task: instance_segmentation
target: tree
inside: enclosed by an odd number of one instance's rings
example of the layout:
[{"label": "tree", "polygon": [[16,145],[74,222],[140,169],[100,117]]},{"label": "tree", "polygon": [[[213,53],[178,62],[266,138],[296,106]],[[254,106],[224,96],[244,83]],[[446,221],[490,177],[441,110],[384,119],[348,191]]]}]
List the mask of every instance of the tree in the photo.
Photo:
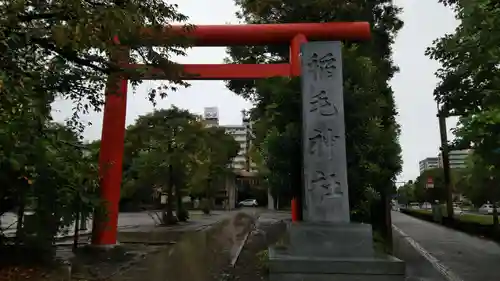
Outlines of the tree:
[{"label": "tree", "polygon": [[453,34],[449,34],[434,41],[433,46],[426,51],[427,55],[441,63],[442,67],[437,71],[436,75],[440,81],[434,92],[437,101],[442,104],[448,113],[452,115],[468,115],[480,113],[498,102],[497,96],[500,82],[498,78],[499,70],[496,64],[500,56],[500,52],[497,47],[500,42],[500,37],[494,31],[500,22],[500,12],[497,1],[487,0],[477,1],[442,1],[453,8],[460,23]]},{"label": "tree", "polygon": [[[442,67],[437,71],[436,75],[440,81],[434,92],[436,100],[442,104],[447,113],[461,116],[458,126],[454,133],[457,138],[455,145],[474,149],[474,153],[484,162],[484,166],[496,176],[500,171],[500,163],[495,154],[500,144],[500,103],[499,94],[500,84],[498,63],[500,52],[497,46],[500,42],[499,32],[495,32],[500,20],[500,7],[498,1],[486,0],[478,1],[442,1],[453,8],[460,23],[453,34],[450,34],[436,40],[431,48],[426,51],[429,56],[441,63]],[[489,185],[494,185],[496,179],[493,175]],[[495,225],[498,225],[498,219],[495,219]],[[497,212],[495,207],[495,218]]]},{"label": "tree", "polygon": [[[391,47],[395,34],[402,26],[402,22],[397,16],[400,10],[388,1],[309,1],[235,0],[239,9],[238,17],[248,23],[268,23],[313,22],[365,20],[372,24],[374,37],[372,41],[364,43],[345,43],[343,48],[345,113],[348,161],[348,171],[350,203],[354,220],[370,221],[370,215],[363,206],[370,196],[382,193],[380,200],[388,201],[389,193],[394,192],[393,183],[401,168],[400,149],[398,141],[399,127],[395,120],[396,113],[393,94],[388,82],[397,70],[391,59]],[[298,79],[278,79],[274,78],[255,82],[243,81],[232,81],[227,85],[231,90],[256,102],[252,112],[252,119],[259,124],[256,133],[255,145],[259,147],[267,165],[279,164],[280,173],[268,166],[273,172],[266,181],[275,186],[270,188],[284,191],[288,189],[287,182],[292,181],[292,194],[299,195],[301,178],[301,144],[300,93],[300,83]],[[233,47],[228,50],[230,61],[240,63],[274,63],[288,61],[289,51],[288,46],[257,46],[255,47]],[[391,225],[387,222],[388,205],[385,201],[378,210],[382,210],[384,214],[372,218],[375,225],[384,225],[387,231]],[[287,153],[283,153],[280,143],[287,149]],[[367,192],[375,189],[375,193]]]},{"label": "tree", "polygon": [[127,128],[126,141],[126,167],[123,191],[124,196],[128,198],[136,198],[149,199],[156,189],[167,195],[167,200],[165,216],[165,224],[174,222],[172,210],[174,203],[173,199],[176,198],[177,218],[181,220],[188,219],[182,203],[182,196],[187,194],[210,198],[214,197],[215,185],[225,184],[223,181],[230,171],[228,165],[238,152],[239,146],[232,136],[226,134],[223,129],[214,127],[210,128],[204,126],[199,117],[192,114],[187,111],[173,107],[166,110],[161,110],[139,117],[135,124]]},{"label": "tree", "polygon": [[495,191],[494,186],[492,190],[491,180],[493,175],[491,170],[486,166],[484,162],[477,154],[473,153],[468,158],[466,167],[463,173],[462,179],[457,187],[473,204],[477,207],[481,206],[482,204],[494,199],[494,195],[493,192]]},{"label": "tree", "polygon": [[[11,143],[6,139],[2,139],[2,156],[0,160],[0,166],[5,167],[0,174],[1,193],[0,202],[3,208],[5,202],[7,207],[2,212],[17,210],[17,226],[16,239],[17,245],[23,247],[15,250],[14,256],[24,253],[23,249],[36,252],[31,258],[39,262],[49,260],[54,253],[52,246],[55,242],[55,237],[62,229],[71,225],[79,213],[89,213],[101,203],[96,192],[98,181],[97,166],[83,155],[85,147],[78,140],[78,134],[68,128],[58,124],[49,123],[37,128],[40,136],[31,138],[32,143],[21,142],[16,145]],[[32,216],[26,217],[25,212],[28,208],[34,211]],[[33,132],[34,127],[23,127],[24,130]],[[2,129],[7,129],[11,126],[3,126]],[[13,150],[4,150],[8,147]]]},{"label": "tree", "polygon": [[142,186],[150,190],[150,195],[153,195],[153,188],[157,188],[162,193],[166,193],[167,199],[166,210],[163,223],[168,224],[175,223],[172,212],[174,193],[177,197],[181,196],[180,189],[174,190],[182,175],[183,165],[193,152],[189,150],[190,146],[189,143],[195,141],[195,137],[198,132],[192,129],[197,128],[193,126],[197,121],[197,117],[186,111],[174,107],[167,110],[160,110],[140,117],[135,124],[128,128],[126,137],[128,145],[127,152],[133,155],[131,167],[127,172],[127,175],[132,177],[132,186],[129,181],[123,184],[136,189]]},{"label": "tree", "polygon": [[[133,64],[150,64],[162,68],[172,84],[165,84],[158,89],[152,89],[149,94],[152,102],[157,94],[166,95],[165,90],[176,85],[186,85],[179,78],[179,70],[176,65],[167,59],[170,53],[183,54],[183,49],[188,45],[186,40],[171,35],[167,44],[162,44],[161,48],[144,47],[145,39],[161,42],[157,34],[145,34],[143,27],[147,26],[158,32],[169,26],[170,22],[185,22],[187,17],[177,12],[177,7],[160,0],[138,1],[134,0],[114,1],[110,0],[102,1],[72,0],[68,1],[1,1],[0,10],[0,39],[2,43],[0,48],[2,67],[3,88],[17,88],[28,83],[35,87],[34,92],[47,92],[75,100],[75,112],[86,111],[90,109],[100,110],[103,103],[102,91],[109,73],[125,71],[134,86],[141,82],[141,75],[145,69],[127,70],[112,60],[110,55],[121,51],[121,46],[126,45],[133,51],[129,62]],[[23,84],[12,85],[9,80],[18,81],[23,79]]]},{"label": "tree", "polygon": [[[427,202],[434,203],[435,200],[438,200],[442,202],[446,199],[447,189],[444,182],[443,172],[443,168],[435,168],[433,169],[426,170],[419,175],[416,180],[414,185],[415,190],[414,191],[415,199],[419,202]],[[427,182],[430,177],[433,183],[433,188],[427,188]]]},{"label": "tree", "polygon": [[199,137],[200,139],[198,151],[195,155],[196,160],[191,167],[192,175],[190,183],[192,190],[192,194],[205,198],[202,205],[205,212],[208,213],[212,205],[212,201],[217,187],[224,186],[226,178],[233,173],[230,166],[233,158],[237,155],[240,148],[238,143],[233,136],[226,134],[224,128],[210,127],[205,129]]},{"label": "tree", "polygon": [[[176,11],[177,7],[158,0],[90,1],[86,0],[52,1],[39,1],[17,0],[13,1],[0,1],[0,119],[0,182],[0,212],[17,210],[19,222],[17,239],[19,245],[27,245],[30,238],[36,238],[36,242],[29,244],[45,249],[54,242],[54,236],[61,228],[74,220],[75,209],[92,209],[96,206],[92,191],[96,186],[97,175],[94,159],[83,157],[85,147],[81,142],[83,125],[78,118],[79,114],[101,109],[104,98],[103,91],[108,75],[123,74],[132,81],[133,86],[139,85],[144,68],[129,70],[118,60],[124,53],[124,46],[130,47],[131,58],[125,62],[133,64],[143,63],[164,70],[169,81],[158,89],[151,89],[148,96],[152,102],[157,95],[164,96],[167,90],[186,84],[180,80],[181,70],[167,58],[173,53],[182,55],[189,42],[183,38],[170,34],[168,42],[160,48],[151,48],[154,44],[159,43],[158,32],[167,28],[171,22],[184,22],[187,18]],[[52,125],[49,106],[57,97],[74,101],[73,116],[65,127]],[[33,207],[38,227],[34,229],[34,235],[27,235],[28,227],[23,227],[23,212],[26,207]],[[152,34],[144,34],[144,26],[152,27]],[[150,45],[142,47],[143,37],[148,37]]]},{"label": "tree", "polygon": [[398,188],[397,193],[397,197],[399,205],[400,204],[407,205],[410,203],[415,201],[415,187],[414,182],[410,180],[402,186]]}]

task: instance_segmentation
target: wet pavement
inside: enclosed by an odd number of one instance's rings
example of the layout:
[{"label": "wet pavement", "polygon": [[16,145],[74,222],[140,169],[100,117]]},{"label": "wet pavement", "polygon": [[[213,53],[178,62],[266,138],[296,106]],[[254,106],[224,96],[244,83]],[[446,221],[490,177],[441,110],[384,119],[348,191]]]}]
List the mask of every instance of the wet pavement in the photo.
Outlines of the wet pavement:
[{"label": "wet pavement", "polygon": [[[175,243],[158,248],[156,253],[147,255],[144,259],[136,264],[128,270],[122,272],[110,279],[116,281],[134,281],[139,280],[166,281],[170,280],[181,281],[197,281],[216,280],[222,270],[229,265],[233,257],[238,252],[235,251],[251,230],[258,213],[254,210],[241,210],[229,212],[224,212],[210,216],[203,216],[195,226],[185,228],[181,235],[175,239]],[[175,229],[169,230],[163,227],[159,227],[154,233],[163,236],[169,232],[182,233]]]}]

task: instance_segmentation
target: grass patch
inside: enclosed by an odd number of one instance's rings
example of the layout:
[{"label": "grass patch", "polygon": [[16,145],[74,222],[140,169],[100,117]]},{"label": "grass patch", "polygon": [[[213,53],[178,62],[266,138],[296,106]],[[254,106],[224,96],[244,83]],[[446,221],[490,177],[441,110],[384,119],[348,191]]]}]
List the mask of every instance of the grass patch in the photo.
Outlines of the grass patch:
[{"label": "grass patch", "polygon": [[423,220],[440,224],[449,228],[468,233],[474,235],[491,239],[500,242],[500,232],[495,228],[493,224],[493,220],[492,216],[481,215],[475,214],[470,214],[454,215],[454,219],[452,220],[446,216],[443,216],[441,221],[436,221],[433,216],[431,211],[427,210],[401,209],[401,212],[417,218]]},{"label": "grass patch", "polygon": [[[482,215],[470,214],[460,214],[462,215],[455,214],[454,219],[464,222],[477,223],[483,225],[493,225],[493,216]],[[426,215],[431,215],[432,217],[432,211],[428,210],[416,210],[412,209],[407,211],[409,211],[409,212]],[[445,210],[443,213],[443,217],[448,217],[447,213]]]},{"label": "grass patch", "polygon": [[421,214],[428,215],[432,215],[432,212],[428,210],[422,210],[410,209],[412,210],[407,210],[408,212]]},{"label": "grass patch", "polygon": [[255,255],[257,259],[257,268],[262,271],[264,272],[268,272],[269,268],[269,253],[268,249],[267,249],[259,252]]},{"label": "grass patch", "polygon": [[463,214],[455,217],[461,221],[467,222],[471,222],[478,223],[484,225],[493,225],[493,216],[480,215],[468,214]]}]

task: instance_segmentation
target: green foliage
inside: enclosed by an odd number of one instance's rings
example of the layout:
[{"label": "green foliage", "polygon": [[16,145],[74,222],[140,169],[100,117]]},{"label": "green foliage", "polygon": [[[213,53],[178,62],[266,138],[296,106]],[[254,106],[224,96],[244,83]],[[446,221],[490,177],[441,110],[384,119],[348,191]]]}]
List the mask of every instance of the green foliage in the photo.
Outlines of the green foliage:
[{"label": "green foliage", "polygon": [[[217,189],[224,186],[226,177],[233,172],[227,167],[238,152],[239,146],[232,136],[225,133],[224,129],[215,127],[205,127],[199,118],[185,110],[174,107],[166,110],[161,110],[139,117],[135,124],[127,128],[125,147],[124,180],[122,191],[122,199],[134,200],[135,205],[155,201],[160,193],[167,193],[171,199],[175,194],[178,212],[183,212],[181,198],[185,195],[213,198]],[[169,201],[166,208],[171,208],[174,201]]]},{"label": "green foliage", "polygon": [[257,262],[258,260],[257,267],[258,269],[266,273],[268,272],[269,268],[269,250],[266,249],[261,251],[256,254]]},{"label": "green foliage", "polygon": [[203,198],[200,203],[200,208],[204,214],[209,215],[212,208],[210,200],[206,198]]},{"label": "green foliage", "polygon": [[398,188],[397,193],[397,199],[398,203],[405,205],[407,205],[412,202],[416,202],[415,191],[415,186],[413,182],[414,181],[409,181],[402,186]]},{"label": "green foliage", "polygon": [[[393,181],[401,169],[400,148],[398,141],[399,127],[395,120],[396,113],[392,91],[387,82],[398,69],[391,62],[391,44],[397,31],[403,26],[397,15],[400,10],[388,1],[351,1],[347,3],[340,1],[306,1],[236,0],[236,4],[240,9],[238,17],[248,23],[326,22],[331,21],[367,21],[372,24],[374,37],[373,41],[362,43],[345,43],[343,50],[345,113],[348,161],[349,192],[351,206],[359,215],[355,219],[362,220],[368,219],[365,211],[361,211],[365,202],[377,197],[378,192],[392,192]],[[273,193],[279,193],[286,201],[291,195],[300,193],[301,172],[301,104],[299,79],[285,79],[273,78],[260,81],[232,81],[227,84],[229,88],[244,97],[255,102],[250,116],[255,122],[255,147],[259,151],[261,162],[259,169],[264,172],[266,182]],[[271,63],[289,61],[289,46],[258,46],[256,47],[231,47],[228,51],[229,57],[228,61],[240,63]]]},{"label": "green foliage", "polygon": [[198,137],[200,141],[196,155],[196,160],[190,168],[192,175],[190,183],[192,188],[191,192],[195,195],[211,198],[215,195],[215,191],[216,186],[224,186],[226,177],[234,172],[229,166],[232,160],[238,153],[240,147],[233,136],[226,134],[224,128],[211,127],[204,129]]},{"label": "green foliage", "polygon": [[183,49],[189,44],[185,38],[170,37],[167,44],[161,44],[162,48],[156,48],[140,46],[144,39],[143,27],[148,26],[157,31],[167,26],[172,22],[186,21],[187,17],[176,11],[177,6],[166,3],[161,0],[88,1],[80,0],[33,1],[17,0],[15,1],[0,1],[0,59],[2,66],[0,73],[0,88],[4,87],[9,89],[32,86],[34,92],[63,96],[75,102],[75,116],[72,120],[75,126],[78,122],[77,114],[91,109],[100,110],[103,103],[103,91],[108,73],[124,70],[134,86],[141,82],[141,75],[146,69],[127,70],[112,60],[122,49],[116,44],[115,37],[119,39],[119,43],[130,46],[132,52],[129,62],[135,64],[143,63],[162,68],[168,75],[168,82],[157,89],[151,89],[149,97],[152,102],[156,95],[166,96],[165,90],[186,84],[179,79],[179,72],[178,66],[167,59],[170,54],[184,54]]},{"label": "green foliage", "polygon": [[[445,201],[446,199],[447,190],[444,182],[443,169],[441,168],[435,168],[433,169],[425,170],[416,180],[414,186],[414,195],[417,202],[427,202],[434,203],[435,200],[439,200],[441,202]],[[427,188],[426,186],[428,178],[432,178],[434,186],[434,188]]]},{"label": "green foliage", "polygon": [[493,201],[497,198],[500,198],[498,187],[497,188],[498,176],[492,166],[487,164],[477,153],[472,153],[467,160],[467,167],[461,174],[460,180],[457,184],[457,190],[467,197],[477,208],[488,201]]},{"label": "green foliage", "polygon": [[[77,211],[88,215],[96,208],[100,207],[100,201],[97,195],[98,180],[97,167],[96,163],[84,155],[85,146],[79,143],[77,134],[64,126],[56,124],[49,123],[39,128],[40,136],[32,137],[30,143],[25,142],[16,144],[2,142],[2,148],[9,147],[13,150],[3,150],[0,164],[3,168],[0,174],[0,199],[1,213],[18,210],[19,215],[25,210],[30,209],[34,211],[33,217],[29,221],[25,218],[18,218],[17,241],[45,255],[37,257],[42,260],[49,257],[53,252],[51,247],[55,241],[55,236],[64,228],[73,224]],[[33,132],[33,127],[23,128]],[[26,220],[26,224],[19,223]],[[10,128],[4,125],[3,129]]]},{"label": "green foliage", "polygon": [[427,50],[428,55],[443,65],[436,74],[440,82],[434,93],[437,100],[444,105],[448,113],[455,115],[467,115],[479,113],[500,101],[498,91],[500,84],[497,62],[500,57],[498,46],[500,42],[500,33],[495,31],[500,21],[500,8],[497,1],[491,0],[480,0],[478,1],[458,1],[452,6],[460,23],[453,34],[449,34],[435,41],[432,47]]},{"label": "green foliage", "polygon": [[[170,36],[168,42],[162,42],[162,47],[140,46],[144,35],[141,27],[148,26],[157,31],[166,27],[172,22],[184,22],[187,18],[176,11],[177,7],[160,0],[89,1],[85,0],[71,0],[37,1],[16,0],[0,2],[0,114],[0,214],[14,210],[20,215],[16,239],[18,243],[47,249],[54,243],[54,237],[63,227],[72,224],[76,212],[90,213],[100,206],[95,190],[97,186],[97,142],[87,148],[81,143],[83,126],[79,118],[79,114],[101,109],[104,99],[103,92],[108,75],[121,72],[127,75],[134,87],[141,82],[141,76],[145,69],[129,70],[123,68],[123,61],[118,62],[127,50],[122,47],[127,44],[130,48],[130,58],[126,62],[136,64],[143,63],[160,68],[167,73],[169,81],[158,89],[151,89],[148,97],[153,102],[156,95],[165,96],[166,90],[185,85],[179,78],[178,66],[167,59],[173,54],[181,54],[189,44],[186,39]],[[73,115],[64,126],[51,123],[50,104],[57,98],[73,100]],[[23,227],[22,220],[23,210],[34,209],[33,225]],[[28,234],[27,228],[34,230]],[[147,38],[155,41],[159,38]]]}]

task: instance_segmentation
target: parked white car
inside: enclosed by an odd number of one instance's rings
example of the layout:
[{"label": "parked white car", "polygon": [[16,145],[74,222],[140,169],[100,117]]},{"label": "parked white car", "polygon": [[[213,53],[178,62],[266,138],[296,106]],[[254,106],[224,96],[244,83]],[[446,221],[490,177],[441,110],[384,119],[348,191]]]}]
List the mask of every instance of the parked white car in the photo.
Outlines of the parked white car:
[{"label": "parked white car", "polygon": [[239,206],[242,207],[257,207],[258,205],[257,200],[255,199],[247,199],[245,200],[244,200],[238,203]]},{"label": "parked white car", "polygon": [[420,209],[420,204],[418,203],[414,202],[409,204],[409,209]]},{"label": "parked white car", "polygon": [[458,206],[454,206],[453,209],[454,215],[462,215],[464,213],[462,209]]},{"label": "parked white car", "polygon": [[478,209],[480,210],[478,210],[480,214],[493,214],[493,205],[491,204],[484,204]]},{"label": "parked white car", "polygon": [[432,208],[432,204],[428,202],[424,202],[421,206],[421,209],[427,210],[431,210]]}]

